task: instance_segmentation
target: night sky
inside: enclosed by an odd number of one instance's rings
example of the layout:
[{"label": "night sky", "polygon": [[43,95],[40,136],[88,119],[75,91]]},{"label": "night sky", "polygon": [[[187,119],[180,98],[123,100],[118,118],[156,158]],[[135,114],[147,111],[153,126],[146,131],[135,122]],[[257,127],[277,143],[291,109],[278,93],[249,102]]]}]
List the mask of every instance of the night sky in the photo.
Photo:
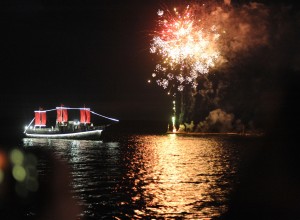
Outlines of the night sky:
[{"label": "night sky", "polygon": [[39,108],[50,109],[63,104],[70,107],[89,107],[97,113],[117,118],[121,120],[165,120],[169,113],[169,98],[162,94],[162,90],[154,85],[149,85],[147,81],[155,64],[152,60],[153,56],[149,53],[150,35],[155,25],[156,11],[160,4],[153,1],[147,4],[141,1],[80,1],[71,1],[63,3],[48,1],[13,1],[1,8],[1,25],[2,29],[1,52],[1,102],[2,108],[1,120],[11,118],[13,125],[22,126],[33,118],[33,111]]},{"label": "night sky", "polygon": [[[81,107],[85,105],[98,113],[123,120],[168,120],[171,113],[171,97],[167,96],[164,90],[156,85],[147,83],[155,66],[154,55],[149,53],[151,37],[156,24],[157,10],[166,4],[170,6],[183,1],[108,1],[36,1],[32,0],[26,1],[17,0],[1,3],[1,88],[0,92],[1,108],[1,121],[10,126],[12,130],[21,129],[33,118],[33,111],[39,108],[50,109],[63,104],[70,107]],[[239,3],[244,1],[235,1]]]}]

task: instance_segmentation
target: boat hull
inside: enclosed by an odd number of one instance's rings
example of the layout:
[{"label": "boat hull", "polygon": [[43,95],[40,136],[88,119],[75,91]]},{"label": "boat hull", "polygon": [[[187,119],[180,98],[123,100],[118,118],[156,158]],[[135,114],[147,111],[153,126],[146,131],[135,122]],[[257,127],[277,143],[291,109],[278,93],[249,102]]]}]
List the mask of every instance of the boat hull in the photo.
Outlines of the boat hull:
[{"label": "boat hull", "polygon": [[103,129],[96,129],[98,130],[82,131],[78,132],[62,133],[31,133],[27,132],[25,133],[26,137],[34,138],[38,138],[57,139],[100,139]]}]

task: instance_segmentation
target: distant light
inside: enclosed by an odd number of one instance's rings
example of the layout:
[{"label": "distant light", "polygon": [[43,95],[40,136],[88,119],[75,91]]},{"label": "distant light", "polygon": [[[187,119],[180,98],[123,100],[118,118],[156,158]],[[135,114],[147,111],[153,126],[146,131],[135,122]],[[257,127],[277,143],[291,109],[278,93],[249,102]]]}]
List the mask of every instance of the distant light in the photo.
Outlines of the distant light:
[{"label": "distant light", "polygon": [[173,132],[176,132],[175,121],[176,120],[175,116],[172,116]]},{"label": "distant light", "polygon": [[16,164],[13,168],[12,172],[13,176],[15,179],[16,180],[20,182],[23,182],[25,179],[26,175],[26,171],[23,166],[17,165]]},{"label": "distant light", "polygon": [[7,164],[7,160],[6,155],[5,153],[0,151],[0,170],[5,168],[6,164]]},{"label": "distant light", "polygon": [[21,165],[22,164],[24,160],[24,156],[22,152],[20,150],[16,149],[12,150],[10,154],[10,158],[13,163],[13,164],[17,165]]},{"label": "distant light", "polygon": [[3,182],[4,178],[4,173],[0,168],[0,184]]},{"label": "distant light", "polygon": [[172,116],[172,123],[175,124],[175,116]]},{"label": "distant light", "polygon": [[151,80],[148,80],[148,83],[151,83]]}]

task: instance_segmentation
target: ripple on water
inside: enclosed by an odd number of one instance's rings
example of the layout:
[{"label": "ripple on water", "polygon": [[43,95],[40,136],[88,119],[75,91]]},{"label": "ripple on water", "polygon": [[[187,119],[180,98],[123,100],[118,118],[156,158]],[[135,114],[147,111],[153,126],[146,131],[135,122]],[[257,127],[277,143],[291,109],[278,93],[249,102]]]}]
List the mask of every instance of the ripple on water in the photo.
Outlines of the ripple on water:
[{"label": "ripple on water", "polygon": [[[227,208],[228,198],[237,177],[237,170],[242,142],[235,142],[228,138],[221,136],[189,136],[169,134],[170,135],[142,135],[128,136],[117,142],[54,140],[40,140],[30,139],[24,140],[24,146],[28,149],[36,149],[41,148],[46,149],[61,157],[70,165],[72,178],[71,184],[76,198],[83,209],[81,216],[92,219],[97,219],[105,217],[125,218],[129,217],[134,218],[205,218],[209,219],[220,215],[225,212]],[[40,163],[40,172],[44,172],[46,164]]]}]

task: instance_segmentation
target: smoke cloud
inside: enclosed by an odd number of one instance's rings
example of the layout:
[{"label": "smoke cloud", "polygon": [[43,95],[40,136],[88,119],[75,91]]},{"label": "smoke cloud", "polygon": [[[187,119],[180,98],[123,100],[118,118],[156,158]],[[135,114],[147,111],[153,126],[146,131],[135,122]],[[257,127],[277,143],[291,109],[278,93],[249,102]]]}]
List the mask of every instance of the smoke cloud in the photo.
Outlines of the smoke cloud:
[{"label": "smoke cloud", "polygon": [[231,4],[231,0],[224,0],[224,4],[226,5],[230,5]]},{"label": "smoke cloud", "polygon": [[225,112],[220,109],[216,109],[216,110],[211,111],[205,121],[204,121],[198,125],[197,130],[197,131],[210,132],[225,132],[232,131],[233,129],[233,124],[234,116],[233,114],[229,114]]},{"label": "smoke cloud", "polygon": [[215,68],[211,69],[210,73],[199,78],[197,90],[192,94],[195,101],[193,107],[193,113],[182,117],[185,123],[195,122],[194,130],[201,131],[240,131],[245,128],[253,130],[272,126],[272,121],[278,117],[285,93],[294,75],[299,75],[300,67],[300,12],[294,7],[290,5],[270,5],[254,2],[242,4],[235,4],[229,0],[198,5],[203,8],[203,21],[207,27],[215,26],[220,36],[218,43],[218,47],[222,56]]}]

